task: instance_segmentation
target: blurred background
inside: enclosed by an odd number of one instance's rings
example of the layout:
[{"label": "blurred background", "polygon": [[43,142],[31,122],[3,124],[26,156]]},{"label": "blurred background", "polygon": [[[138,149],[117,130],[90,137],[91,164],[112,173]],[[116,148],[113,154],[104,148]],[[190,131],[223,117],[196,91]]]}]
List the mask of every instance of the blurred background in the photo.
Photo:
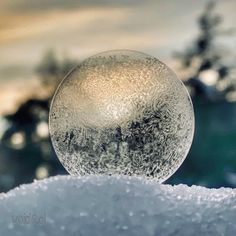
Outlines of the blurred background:
[{"label": "blurred background", "polygon": [[190,153],[181,168],[166,182],[173,184],[184,183],[189,185],[193,184],[210,187],[236,187],[236,72],[235,63],[236,55],[235,14],[236,0],[213,1],[201,0],[196,1],[190,0],[148,0],[144,1],[138,0],[119,1],[115,0],[16,0],[12,1],[0,0],[0,192],[4,192],[23,183],[29,183],[36,179],[42,179],[50,176],[67,173],[58,160],[51,145],[48,129],[48,120],[49,104],[56,87],[68,71],[85,58],[99,52],[114,49],[131,49],[141,51],[156,57],[172,68],[185,83],[193,99],[196,118],[196,127],[195,138]]}]

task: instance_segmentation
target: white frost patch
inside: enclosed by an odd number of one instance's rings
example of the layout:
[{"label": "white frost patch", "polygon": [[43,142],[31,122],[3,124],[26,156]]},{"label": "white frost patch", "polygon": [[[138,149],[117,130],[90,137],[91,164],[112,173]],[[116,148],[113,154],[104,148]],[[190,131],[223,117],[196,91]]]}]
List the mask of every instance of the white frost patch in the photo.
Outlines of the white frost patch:
[{"label": "white frost patch", "polygon": [[201,187],[188,187],[184,185],[172,186],[160,184],[152,181],[134,177],[117,177],[98,176],[82,177],[60,176],[41,181],[27,185],[23,185],[5,194],[0,194],[0,235],[7,235],[42,236],[46,235],[89,236],[110,236],[125,235],[129,236],[136,235],[144,236],[155,235],[236,235],[236,190],[223,188],[219,189],[209,189]]}]

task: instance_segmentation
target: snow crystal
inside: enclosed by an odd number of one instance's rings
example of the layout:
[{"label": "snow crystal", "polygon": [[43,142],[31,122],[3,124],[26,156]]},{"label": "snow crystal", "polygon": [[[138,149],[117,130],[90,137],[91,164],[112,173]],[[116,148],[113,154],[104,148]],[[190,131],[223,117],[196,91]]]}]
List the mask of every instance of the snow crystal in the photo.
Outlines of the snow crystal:
[{"label": "snow crystal", "polygon": [[110,236],[123,235],[131,236],[136,235],[145,236],[160,235],[236,235],[236,190],[223,188],[219,189],[209,189],[202,187],[188,187],[184,185],[173,186],[160,184],[150,180],[135,177],[121,176],[86,176],[82,177],[64,176],[59,176],[36,182],[29,185],[24,185],[5,194],[0,194],[0,235],[44,236],[49,235],[87,236],[94,235]]}]

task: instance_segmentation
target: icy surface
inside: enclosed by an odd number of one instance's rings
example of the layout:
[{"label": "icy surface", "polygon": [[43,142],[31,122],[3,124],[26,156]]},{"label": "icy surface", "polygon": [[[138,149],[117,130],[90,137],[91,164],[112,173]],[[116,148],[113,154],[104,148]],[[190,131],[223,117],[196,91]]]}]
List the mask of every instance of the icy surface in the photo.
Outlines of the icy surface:
[{"label": "icy surface", "polygon": [[236,190],[223,188],[219,189],[208,189],[201,187],[188,187],[183,185],[175,186],[164,185],[148,180],[144,180],[136,177],[100,176],[80,177],[63,176],[51,178],[28,185],[24,185],[5,194],[0,194],[0,235],[42,236],[47,235],[90,236],[112,236],[125,235],[129,236],[138,235],[142,236],[161,235],[211,235],[215,236],[220,235],[227,235],[231,236],[236,235]]},{"label": "icy surface", "polygon": [[185,158],[192,142],[194,127],[194,118],[191,100],[183,84],[167,66],[152,56],[133,51],[111,51],[95,55],[85,60],[66,77],[55,94],[50,111],[50,132],[54,148],[60,160],[67,170],[73,175],[94,174],[120,174],[155,177],[157,181],[163,181],[175,172]]}]

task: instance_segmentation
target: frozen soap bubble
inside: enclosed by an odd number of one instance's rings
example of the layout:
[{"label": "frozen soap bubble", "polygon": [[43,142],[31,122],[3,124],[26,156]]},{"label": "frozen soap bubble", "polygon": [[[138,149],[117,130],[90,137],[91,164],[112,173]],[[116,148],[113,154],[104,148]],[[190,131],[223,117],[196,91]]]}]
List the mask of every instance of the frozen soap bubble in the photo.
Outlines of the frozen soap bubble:
[{"label": "frozen soap bubble", "polygon": [[194,130],[194,115],[191,100],[187,91],[183,84],[167,66],[154,57],[135,51],[118,51],[105,52],[88,58],[67,75],[55,93],[50,110],[50,132],[53,145],[61,162],[69,173],[73,175],[98,174],[119,174],[154,177],[159,181],[163,181],[173,174],[185,159],[192,142]]}]

